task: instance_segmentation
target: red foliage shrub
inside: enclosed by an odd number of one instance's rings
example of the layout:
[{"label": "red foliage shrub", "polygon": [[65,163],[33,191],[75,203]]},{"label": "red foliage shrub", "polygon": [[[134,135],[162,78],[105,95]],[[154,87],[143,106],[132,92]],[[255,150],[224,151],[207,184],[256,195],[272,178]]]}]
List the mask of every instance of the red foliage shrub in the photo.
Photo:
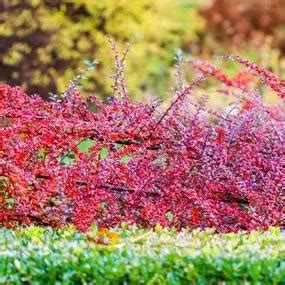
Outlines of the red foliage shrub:
[{"label": "red foliage shrub", "polygon": [[213,0],[209,6],[201,8],[200,13],[206,19],[207,29],[218,41],[228,45],[238,45],[244,42],[255,42],[260,43],[264,42],[265,37],[269,35],[273,37],[273,46],[279,49],[285,55],[285,43],[283,33],[285,25],[285,0],[263,0],[262,3],[258,0],[230,0]]},{"label": "red foliage shrub", "polygon": [[[7,226],[37,224],[58,227],[71,222],[81,230],[86,230],[93,223],[106,227],[114,226],[124,221],[151,227],[158,223],[164,226],[187,227],[214,227],[219,231],[251,230],[258,228],[266,228],[270,225],[281,225],[284,220],[284,149],[284,112],[280,107],[266,108],[256,92],[248,91],[246,86],[249,77],[243,75],[231,80],[217,68],[207,63],[195,62],[194,67],[202,71],[202,75],[190,85],[177,91],[171,105],[163,111],[159,103],[148,104],[132,103],[128,97],[124,82],[121,82],[121,99],[114,95],[106,105],[94,96],[85,101],[72,86],[58,101],[44,101],[38,96],[29,96],[17,87],[0,85],[0,225]],[[189,96],[197,85],[201,85],[207,76],[214,76],[228,86],[227,92],[239,98],[230,112],[218,114],[205,108],[202,101],[194,102]],[[237,59],[252,70],[284,98],[283,81],[248,62]],[[89,150],[82,151],[82,143],[89,143]],[[96,111],[89,111],[90,102]]]}]

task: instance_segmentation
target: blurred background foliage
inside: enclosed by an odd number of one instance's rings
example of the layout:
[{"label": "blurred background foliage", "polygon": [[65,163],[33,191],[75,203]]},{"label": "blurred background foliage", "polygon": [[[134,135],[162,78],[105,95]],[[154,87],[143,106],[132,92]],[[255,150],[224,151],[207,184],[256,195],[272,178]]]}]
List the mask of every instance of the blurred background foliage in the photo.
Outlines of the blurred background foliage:
[{"label": "blurred background foliage", "polygon": [[[38,93],[47,98],[49,92],[60,93],[65,89],[68,82],[84,65],[84,60],[99,59],[100,63],[94,71],[88,71],[88,78],[83,85],[83,90],[105,96],[110,94],[112,68],[114,59],[106,35],[111,35],[122,49],[127,42],[133,42],[127,61],[126,74],[129,90],[134,98],[143,100],[151,94],[165,95],[172,84],[175,51],[180,48],[190,56],[213,60],[213,55],[234,53],[259,63],[284,77],[285,63],[285,0],[263,0],[261,6],[258,0],[131,0],[0,0],[0,81],[13,85],[20,85],[29,93]],[[224,66],[231,75],[237,73],[237,67],[232,63],[217,63]]]}]

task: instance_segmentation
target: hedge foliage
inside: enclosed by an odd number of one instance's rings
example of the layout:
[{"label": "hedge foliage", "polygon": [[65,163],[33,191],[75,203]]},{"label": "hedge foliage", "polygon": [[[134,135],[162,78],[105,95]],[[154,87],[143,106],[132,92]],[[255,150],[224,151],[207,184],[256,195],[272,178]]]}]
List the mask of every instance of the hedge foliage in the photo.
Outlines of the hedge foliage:
[{"label": "hedge foliage", "polygon": [[153,85],[155,81],[158,89],[166,85],[169,74],[166,67],[172,62],[175,50],[196,37],[196,32],[202,27],[203,23],[197,12],[189,2],[184,0],[173,1],[169,0],[105,0],[95,1],[77,0],[51,1],[31,0],[25,1],[19,0],[11,1],[5,0],[0,3],[1,14],[0,19],[0,70],[6,70],[0,74],[0,80],[12,85],[21,85],[28,93],[35,92],[45,96],[49,91],[54,92],[63,91],[66,84],[86,58],[92,59],[97,58],[104,63],[100,67],[100,72],[95,75],[94,80],[85,86],[86,90],[96,90],[103,94],[109,91],[111,70],[107,67],[113,62],[112,53],[108,45],[106,34],[111,35],[119,43],[125,43],[133,40],[138,42],[133,46],[128,59],[128,81],[131,91],[137,91],[139,87],[143,89]]},{"label": "hedge foliage", "polygon": [[125,227],[111,231],[103,229],[98,231],[95,227],[87,234],[80,233],[71,228],[62,229],[56,231],[49,228],[30,227],[25,229],[12,230],[0,229],[0,284],[7,284],[150,284],[216,284],[222,282],[229,284],[285,284],[285,238],[276,227],[266,232],[255,231],[248,235],[244,233],[234,234],[214,234],[212,230],[201,231],[197,230],[189,232],[186,230],[178,233],[173,230],[157,228],[153,231],[149,231],[133,227],[129,228]]}]

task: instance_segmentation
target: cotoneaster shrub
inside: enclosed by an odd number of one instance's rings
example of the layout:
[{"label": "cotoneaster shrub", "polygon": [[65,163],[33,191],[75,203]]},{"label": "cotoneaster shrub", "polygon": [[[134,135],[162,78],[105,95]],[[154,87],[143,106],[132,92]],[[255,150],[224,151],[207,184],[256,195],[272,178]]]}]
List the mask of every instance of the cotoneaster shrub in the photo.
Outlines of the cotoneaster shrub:
[{"label": "cotoneaster shrub", "polygon": [[[118,74],[115,79],[114,94],[105,105],[97,96],[82,100],[75,83],[71,82],[69,89],[54,101],[44,101],[40,96],[28,96],[20,88],[1,85],[0,90],[0,171],[1,183],[0,206],[0,225],[9,227],[34,224],[58,227],[71,223],[81,230],[87,230],[93,222],[105,227],[115,226],[123,222],[134,223],[151,228],[158,224],[165,226],[200,228],[212,227],[219,231],[233,231],[266,228],[271,225],[280,226],[284,223],[284,130],[284,110],[279,106],[269,108],[263,105],[257,91],[251,91],[247,85],[250,77],[243,73],[233,79],[229,78],[216,67],[208,63],[196,61],[192,64],[201,74],[190,84],[184,86],[183,77],[179,81],[179,86],[170,105],[164,109],[158,101],[148,104],[131,102],[122,72],[123,62],[117,59]],[[195,102],[191,96],[197,86],[202,84],[207,77],[214,77],[223,83],[220,91],[227,96],[233,95],[236,99],[229,111],[219,114],[205,108],[205,98]],[[260,77],[265,84],[284,98],[284,82],[268,71],[238,57],[231,57],[246,66],[251,73]]]}]

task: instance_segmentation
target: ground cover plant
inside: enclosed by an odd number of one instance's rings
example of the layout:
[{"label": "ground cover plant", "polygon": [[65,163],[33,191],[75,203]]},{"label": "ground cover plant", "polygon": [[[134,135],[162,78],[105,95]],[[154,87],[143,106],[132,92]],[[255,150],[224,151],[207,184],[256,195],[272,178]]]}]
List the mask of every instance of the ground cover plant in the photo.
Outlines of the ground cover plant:
[{"label": "ground cover plant", "polygon": [[[243,72],[230,79],[217,67],[201,61],[193,61],[192,65],[197,72],[197,78],[190,84],[185,83],[182,70],[178,69],[178,84],[171,103],[165,108],[157,99],[149,104],[131,102],[123,73],[125,54],[121,57],[115,51],[117,72],[114,78],[114,93],[105,104],[95,95],[83,100],[78,89],[76,80],[71,82],[68,90],[59,96],[53,96],[53,101],[45,101],[39,96],[29,96],[17,87],[0,85],[0,117],[1,121],[0,136],[0,225],[6,227],[25,226],[33,224],[57,227],[72,224],[84,232],[95,222],[99,227],[113,227],[125,222],[131,224],[135,223],[147,227],[154,227],[158,224],[178,228],[213,228],[220,232],[234,232],[242,230],[266,229],[270,226],[284,226],[284,111],[281,106],[265,107],[257,90],[251,90],[252,75],[259,78],[284,100],[284,81],[265,69],[238,57],[229,57],[247,67],[248,73]],[[209,76],[222,82],[220,90],[221,96],[232,96],[235,100],[227,111],[218,113],[205,108],[206,95],[196,102],[192,96],[197,86],[201,86]]]},{"label": "ground cover plant", "polygon": [[214,234],[213,230],[202,231],[198,230],[191,231],[185,230],[178,232],[157,227],[154,231],[133,227],[124,226],[119,229],[115,229],[111,231],[104,229],[98,230],[95,226],[87,235],[70,228],[55,230],[48,228],[32,227],[14,230],[0,229],[0,284],[285,284],[285,241],[278,228],[272,228],[266,232],[254,231],[250,234],[243,233],[235,234]]}]

